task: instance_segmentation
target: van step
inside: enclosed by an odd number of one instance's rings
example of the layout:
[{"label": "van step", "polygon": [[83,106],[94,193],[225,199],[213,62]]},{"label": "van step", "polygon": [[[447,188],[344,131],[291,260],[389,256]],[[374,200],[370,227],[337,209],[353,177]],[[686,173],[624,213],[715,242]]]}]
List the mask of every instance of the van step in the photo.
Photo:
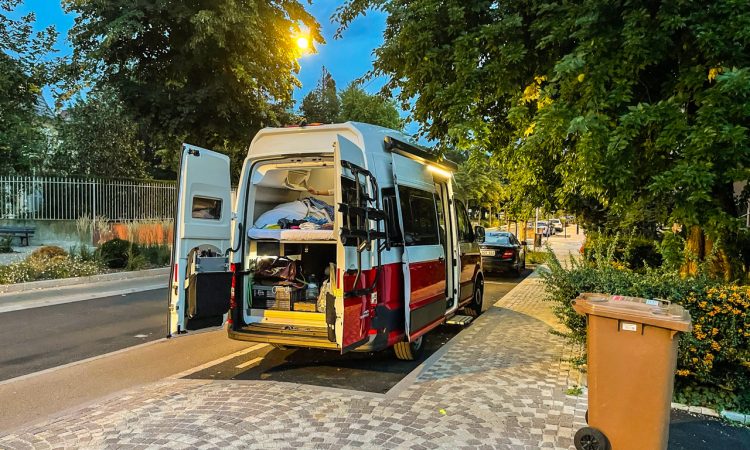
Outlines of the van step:
[{"label": "van step", "polygon": [[474,318],[470,316],[460,315],[454,315],[446,321],[446,324],[453,325],[465,326],[472,322]]}]

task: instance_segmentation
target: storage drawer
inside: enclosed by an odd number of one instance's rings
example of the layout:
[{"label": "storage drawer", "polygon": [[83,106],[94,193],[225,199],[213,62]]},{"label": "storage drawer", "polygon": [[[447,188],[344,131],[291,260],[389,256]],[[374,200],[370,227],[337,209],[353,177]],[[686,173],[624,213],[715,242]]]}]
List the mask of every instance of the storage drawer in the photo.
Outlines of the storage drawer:
[{"label": "storage drawer", "polygon": [[287,286],[267,285],[252,285],[252,307],[255,308],[281,310],[289,311],[292,310],[294,302],[304,299],[304,289]]}]

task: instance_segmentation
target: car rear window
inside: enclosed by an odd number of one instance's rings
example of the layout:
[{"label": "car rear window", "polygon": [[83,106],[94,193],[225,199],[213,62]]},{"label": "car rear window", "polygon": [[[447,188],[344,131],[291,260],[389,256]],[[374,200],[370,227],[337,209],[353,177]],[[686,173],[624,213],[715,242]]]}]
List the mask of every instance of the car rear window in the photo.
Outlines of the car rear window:
[{"label": "car rear window", "polygon": [[485,240],[486,243],[505,245],[510,245],[509,235],[505,234],[494,233],[486,233]]}]

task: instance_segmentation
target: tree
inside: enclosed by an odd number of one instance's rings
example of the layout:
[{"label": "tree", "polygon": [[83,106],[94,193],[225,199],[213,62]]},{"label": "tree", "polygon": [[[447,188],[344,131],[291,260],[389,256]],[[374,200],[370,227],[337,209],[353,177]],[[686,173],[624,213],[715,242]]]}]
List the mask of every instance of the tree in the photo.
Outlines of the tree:
[{"label": "tree", "polygon": [[[499,5],[494,1],[422,0],[399,2],[388,0],[350,0],[337,14],[342,27],[371,7],[388,12],[384,43],[376,50],[373,74],[387,76],[386,90],[397,92],[401,104],[410,105],[426,136],[460,147],[481,148],[498,156],[506,171],[519,199],[539,191],[550,209],[566,208],[585,216],[591,225],[620,223],[625,218],[645,228],[676,222],[700,227],[735,255],[746,250],[736,247],[743,233],[731,184],[750,178],[750,27],[750,9],[734,0],[715,0],[710,5],[676,0],[616,2],[601,0],[556,3],[509,0]],[[642,206],[649,205],[648,214],[640,214]]]},{"label": "tree", "polygon": [[487,209],[491,216],[493,211],[497,212],[501,202],[506,199],[505,187],[501,171],[497,163],[490,158],[488,154],[478,151],[470,151],[467,159],[459,163],[458,168],[454,175],[456,196],[465,200],[469,207],[474,206]]},{"label": "tree", "polygon": [[34,14],[29,14],[19,19],[13,19],[6,14],[12,12],[20,4],[20,0],[0,0],[0,172],[26,173],[31,171],[43,160],[47,146],[47,139],[42,130],[43,121],[36,111],[42,88],[49,79],[54,63],[46,63],[41,59],[50,52],[57,35],[52,27],[37,33],[33,33]]},{"label": "tree", "polygon": [[399,130],[403,128],[402,121],[396,108],[395,103],[391,100],[378,95],[371,95],[362,90],[356,83],[352,83],[340,93],[341,104],[340,121],[355,121],[379,125],[388,128]]},{"label": "tree", "polygon": [[58,174],[70,174],[105,177],[144,178],[148,176],[146,165],[142,158],[143,150],[143,142],[138,138],[139,126],[128,114],[122,102],[112,90],[97,90],[88,93],[85,99],[79,98],[72,107],[67,110],[64,118],[59,120],[58,130],[60,143],[53,158]]},{"label": "tree", "polygon": [[74,56],[69,75],[79,85],[110,86],[122,101],[125,110],[142,124],[141,137],[149,153],[157,152],[164,166],[175,169],[180,142],[188,142],[232,154],[244,152],[256,131],[264,126],[279,125],[278,113],[291,104],[292,89],[300,84],[295,76],[299,69],[297,59],[301,53],[291,35],[305,27],[313,41],[323,42],[318,23],[297,0],[281,2],[222,0],[195,2],[176,2],[169,0],[106,0],[100,1],[64,0],[65,9],[76,14],[77,18],[69,36],[74,48]]},{"label": "tree", "polygon": [[301,106],[301,111],[307,123],[332,123],[336,122],[339,116],[341,105],[338,96],[335,81],[325,67],[323,67],[321,77],[316,86],[316,88],[311,91],[303,98]]}]

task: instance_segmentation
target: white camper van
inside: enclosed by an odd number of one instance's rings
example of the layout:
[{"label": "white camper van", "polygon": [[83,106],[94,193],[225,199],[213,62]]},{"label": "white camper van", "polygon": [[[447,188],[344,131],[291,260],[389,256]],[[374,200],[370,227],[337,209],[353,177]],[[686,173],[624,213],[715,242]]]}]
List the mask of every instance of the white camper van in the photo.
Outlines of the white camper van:
[{"label": "white camper van", "polygon": [[452,173],[456,166],[410,143],[407,137],[396,131],[366,124],[349,122],[341,124],[264,129],[253,138],[241,174],[234,203],[231,199],[230,164],[228,156],[184,144],[180,170],[169,298],[169,336],[225,323],[230,338],[293,347],[311,347],[344,351],[373,351],[393,347],[398,358],[413,359],[420,350],[423,335],[463,310],[468,317],[482,313],[483,283],[479,245],[485,233],[481,227],[472,228],[464,204],[453,196]]}]

